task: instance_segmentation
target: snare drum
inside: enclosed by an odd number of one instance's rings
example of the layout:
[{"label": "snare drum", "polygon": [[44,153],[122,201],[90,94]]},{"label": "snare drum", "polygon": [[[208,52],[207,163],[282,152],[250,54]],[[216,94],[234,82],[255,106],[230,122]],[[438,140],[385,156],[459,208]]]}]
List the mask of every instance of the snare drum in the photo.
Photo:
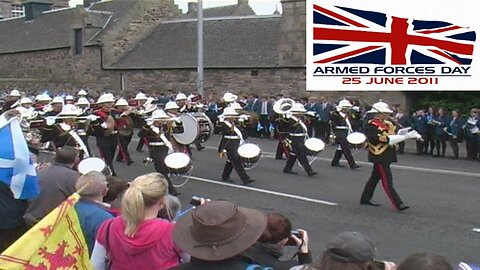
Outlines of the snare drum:
[{"label": "snare drum", "polygon": [[89,157],[80,161],[78,165],[78,171],[83,175],[93,171],[100,172],[104,174],[106,176],[111,176],[112,174],[110,168],[106,165],[105,161],[100,158],[96,157]]},{"label": "snare drum", "polygon": [[190,171],[191,167],[192,169],[191,161],[190,157],[186,154],[184,153],[176,152],[170,154],[166,156],[164,161],[166,166],[169,168],[170,173],[178,175],[185,174]]},{"label": "snare drum", "polygon": [[253,167],[259,160],[261,156],[261,150],[258,145],[250,143],[245,143],[238,147],[237,151],[241,159],[242,163],[244,167],[249,168]]},{"label": "snare drum", "polygon": [[367,139],[365,135],[362,133],[358,132],[354,132],[350,134],[346,138],[351,148],[358,149],[362,148]]},{"label": "snare drum", "polygon": [[209,139],[213,130],[213,125],[210,119],[203,113],[189,113],[187,114],[180,114],[179,117],[182,122],[184,129],[184,133],[177,133],[171,134],[179,144],[188,145],[198,141],[203,142]]},{"label": "snare drum", "polygon": [[325,144],[321,139],[315,138],[310,138],[305,141],[305,146],[307,150],[306,153],[307,156],[315,156],[325,148]]}]

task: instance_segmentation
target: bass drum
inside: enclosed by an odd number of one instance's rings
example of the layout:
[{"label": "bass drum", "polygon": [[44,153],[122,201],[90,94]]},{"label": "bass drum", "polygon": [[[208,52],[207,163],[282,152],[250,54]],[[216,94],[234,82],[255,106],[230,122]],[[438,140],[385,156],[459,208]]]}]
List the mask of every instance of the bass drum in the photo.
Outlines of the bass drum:
[{"label": "bass drum", "polygon": [[93,171],[100,172],[104,174],[106,176],[110,176],[113,174],[112,173],[109,167],[108,167],[103,159],[96,157],[89,157],[80,161],[78,165],[78,172],[82,174],[83,175]]},{"label": "bass drum", "polygon": [[258,145],[251,143],[245,143],[238,147],[237,151],[240,157],[245,170],[249,170],[254,168],[261,157],[261,150]]},{"label": "bass drum", "polygon": [[209,118],[203,113],[189,113],[185,114],[181,114],[178,116],[182,122],[184,129],[184,133],[177,133],[171,134],[177,142],[183,145],[188,145],[193,143],[197,141],[204,142],[208,140],[212,133],[213,129],[213,125]]}]

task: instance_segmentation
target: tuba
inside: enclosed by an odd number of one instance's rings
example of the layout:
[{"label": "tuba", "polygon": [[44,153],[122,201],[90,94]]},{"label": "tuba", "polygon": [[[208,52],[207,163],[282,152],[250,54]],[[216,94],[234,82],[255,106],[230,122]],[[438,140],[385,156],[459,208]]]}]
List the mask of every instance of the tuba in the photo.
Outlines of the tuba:
[{"label": "tuba", "polygon": [[279,115],[283,115],[290,112],[290,111],[295,103],[296,102],[292,99],[288,98],[282,98],[280,99],[274,103],[273,108],[274,112]]}]

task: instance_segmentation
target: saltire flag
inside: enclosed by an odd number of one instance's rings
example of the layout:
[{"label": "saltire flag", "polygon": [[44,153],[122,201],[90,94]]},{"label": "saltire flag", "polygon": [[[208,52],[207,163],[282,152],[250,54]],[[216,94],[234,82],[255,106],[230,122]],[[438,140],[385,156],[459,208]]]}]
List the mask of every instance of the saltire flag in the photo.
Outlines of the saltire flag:
[{"label": "saltire flag", "polygon": [[88,248],[80,224],[76,211],[74,206],[80,197],[78,193],[74,193],[32,228],[0,255],[0,265],[2,270],[18,270],[22,269],[31,270],[64,269],[87,270],[92,269],[89,259]]},{"label": "saltire flag", "polygon": [[313,3],[313,58],[315,64],[365,64],[394,65],[421,64],[438,64],[471,65],[476,33],[467,27],[458,26],[452,23],[441,21],[430,21],[402,18],[376,12],[336,6],[325,7]]},{"label": "saltire flag", "polygon": [[0,149],[0,182],[2,182],[9,186],[13,194],[15,199],[31,199],[36,197],[39,193],[38,181],[34,163],[31,158],[27,143],[21,129],[19,121],[17,117],[11,117],[8,121],[6,115],[4,114],[0,116],[0,140],[1,144]]}]

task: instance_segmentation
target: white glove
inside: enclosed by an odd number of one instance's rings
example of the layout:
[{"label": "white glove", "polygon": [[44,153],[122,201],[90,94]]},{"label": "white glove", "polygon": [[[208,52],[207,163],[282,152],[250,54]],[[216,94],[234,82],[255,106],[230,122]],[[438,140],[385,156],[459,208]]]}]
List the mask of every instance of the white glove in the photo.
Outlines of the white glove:
[{"label": "white glove", "polygon": [[182,123],[181,119],[177,117],[174,117],[173,119],[175,123],[180,124]]},{"label": "white glove", "polygon": [[160,132],[160,129],[159,128],[155,126],[151,126],[152,131],[156,133],[157,134],[161,133]]},{"label": "white glove", "polygon": [[390,146],[395,145],[406,140],[407,139],[409,138],[405,135],[390,135],[388,137],[389,139],[389,143],[388,143]]},{"label": "white glove", "polygon": [[49,126],[54,125],[56,121],[55,117],[51,116],[49,116],[45,118],[46,125]]},{"label": "white glove", "polygon": [[66,131],[70,131],[71,130],[71,126],[65,123],[61,123],[59,124],[62,129],[62,130]]},{"label": "white glove", "polygon": [[100,126],[105,129],[109,128],[108,127],[107,123],[105,122],[103,122]]},{"label": "white glove", "polygon": [[286,113],[284,117],[287,119],[291,119],[293,115],[290,113]]},{"label": "white glove", "polygon": [[243,114],[239,116],[239,120],[240,119],[244,121],[248,120],[249,116],[244,114]]},{"label": "white glove", "polygon": [[238,121],[242,123],[246,120],[243,118],[239,118],[239,120]]},{"label": "white glove", "polygon": [[96,121],[99,117],[97,115],[91,114],[92,115],[88,115],[86,118],[86,120],[91,121]]},{"label": "white glove", "polygon": [[403,128],[398,130],[397,135],[406,135],[411,129],[411,127],[406,127],[408,128]]},{"label": "white glove", "polygon": [[413,130],[414,131],[410,131],[405,135],[407,139],[420,139],[422,138],[420,134],[417,131]]},{"label": "white glove", "polygon": [[312,111],[308,111],[308,112],[305,113],[309,115],[311,116],[314,117],[316,116],[316,113]]},{"label": "white glove", "polygon": [[225,117],[223,115],[219,115],[221,116],[218,116],[218,122],[224,122],[225,121]]}]

